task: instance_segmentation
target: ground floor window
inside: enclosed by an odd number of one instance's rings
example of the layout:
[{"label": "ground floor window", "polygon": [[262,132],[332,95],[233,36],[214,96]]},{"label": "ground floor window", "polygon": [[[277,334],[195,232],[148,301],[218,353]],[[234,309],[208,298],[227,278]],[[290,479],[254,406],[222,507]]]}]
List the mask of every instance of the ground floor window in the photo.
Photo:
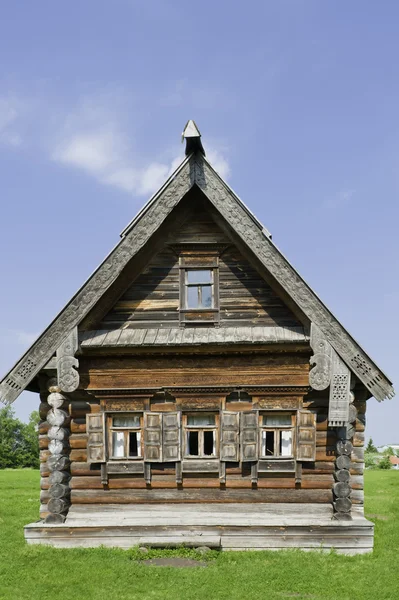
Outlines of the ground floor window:
[{"label": "ground floor window", "polygon": [[262,457],[293,457],[294,419],[294,415],[290,414],[263,414],[261,417],[261,453]]},{"label": "ground floor window", "polygon": [[142,414],[131,414],[129,415],[113,415],[109,416],[109,425],[110,457],[113,459],[133,459],[142,457]]},{"label": "ground floor window", "polygon": [[184,415],[185,443],[185,455],[189,457],[215,457],[217,454],[217,415],[211,414],[190,414]]}]

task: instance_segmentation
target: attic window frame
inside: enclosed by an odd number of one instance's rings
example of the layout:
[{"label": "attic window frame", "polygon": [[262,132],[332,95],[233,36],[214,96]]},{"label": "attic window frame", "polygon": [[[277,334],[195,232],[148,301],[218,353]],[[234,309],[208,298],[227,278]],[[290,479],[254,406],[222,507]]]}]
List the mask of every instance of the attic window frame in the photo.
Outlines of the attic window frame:
[{"label": "attic window frame", "polygon": [[[217,254],[210,253],[208,254],[192,251],[188,254],[184,253],[179,256],[179,275],[180,281],[179,288],[179,318],[180,326],[197,326],[199,325],[218,326],[220,321],[219,280],[219,258]],[[195,284],[200,287],[203,285],[210,285],[212,292],[212,307],[207,307],[187,308],[187,291],[190,286],[195,288]],[[190,284],[187,280],[187,273],[194,271],[205,271],[211,271],[211,283],[206,283]]]}]

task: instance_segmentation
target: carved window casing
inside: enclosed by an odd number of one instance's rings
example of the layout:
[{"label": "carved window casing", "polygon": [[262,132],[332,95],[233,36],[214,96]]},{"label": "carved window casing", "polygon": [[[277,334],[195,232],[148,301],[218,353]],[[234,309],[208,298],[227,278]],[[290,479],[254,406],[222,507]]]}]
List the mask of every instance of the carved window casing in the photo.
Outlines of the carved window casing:
[{"label": "carved window casing", "polygon": [[295,456],[294,438],[295,426],[295,415],[288,413],[264,413],[260,415],[260,454],[262,458],[291,458]]},{"label": "carved window casing", "polygon": [[131,413],[129,414],[114,414],[108,415],[108,432],[109,458],[112,460],[143,460],[143,437],[142,433],[143,423],[143,417],[142,413]]},{"label": "carved window casing", "polygon": [[181,326],[210,325],[219,325],[219,257],[217,252],[191,250],[189,251],[182,251],[179,256],[180,286],[180,306],[179,313]]},{"label": "carved window casing", "polygon": [[184,435],[184,456],[187,458],[214,458],[218,456],[218,440],[219,436],[218,431],[219,423],[217,414],[212,414],[195,413],[183,415]]}]

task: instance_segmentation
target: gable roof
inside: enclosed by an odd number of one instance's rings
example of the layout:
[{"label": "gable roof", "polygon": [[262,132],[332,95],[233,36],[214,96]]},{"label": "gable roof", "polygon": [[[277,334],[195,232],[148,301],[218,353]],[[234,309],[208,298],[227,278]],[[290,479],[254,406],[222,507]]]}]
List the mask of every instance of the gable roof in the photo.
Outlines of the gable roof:
[{"label": "gable roof", "polygon": [[251,252],[257,258],[295,304],[311,322],[317,325],[327,340],[347,365],[378,401],[394,396],[392,383],[350,335],[300,276],[271,240],[270,234],[213,168],[201,153],[193,153],[186,157],[157,193],[150,200],[121,234],[121,240],[70,301],[9,372],[0,382],[0,399],[5,403],[13,402],[50,359],[69,334],[84,318],[116,280],[128,263],[144,246],[186,194],[194,185],[198,186],[224,220]]}]

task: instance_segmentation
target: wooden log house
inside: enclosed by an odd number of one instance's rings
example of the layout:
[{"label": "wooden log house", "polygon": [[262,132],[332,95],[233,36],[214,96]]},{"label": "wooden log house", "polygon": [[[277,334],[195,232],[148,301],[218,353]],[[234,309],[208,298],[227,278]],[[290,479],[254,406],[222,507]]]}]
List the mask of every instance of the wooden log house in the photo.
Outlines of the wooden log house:
[{"label": "wooden log house", "polygon": [[363,479],[366,400],[373,395],[379,401],[393,396],[392,384],[308,286],[274,244],[269,233],[214,170],[206,158],[197,127],[192,120],[185,126],[186,156],[178,168],[122,233],[120,242],[0,384],[0,398],[11,404],[25,388],[40,395],[39,435],[41,468],[40,520],[25,527],[25,538],[29,544],[42,543],[60,547],[109,545],[125,548],[135,545],[206,545],[223,549],[332,548],[347,554],[370,552],[373,546],[373,525],[363,515]]}]

